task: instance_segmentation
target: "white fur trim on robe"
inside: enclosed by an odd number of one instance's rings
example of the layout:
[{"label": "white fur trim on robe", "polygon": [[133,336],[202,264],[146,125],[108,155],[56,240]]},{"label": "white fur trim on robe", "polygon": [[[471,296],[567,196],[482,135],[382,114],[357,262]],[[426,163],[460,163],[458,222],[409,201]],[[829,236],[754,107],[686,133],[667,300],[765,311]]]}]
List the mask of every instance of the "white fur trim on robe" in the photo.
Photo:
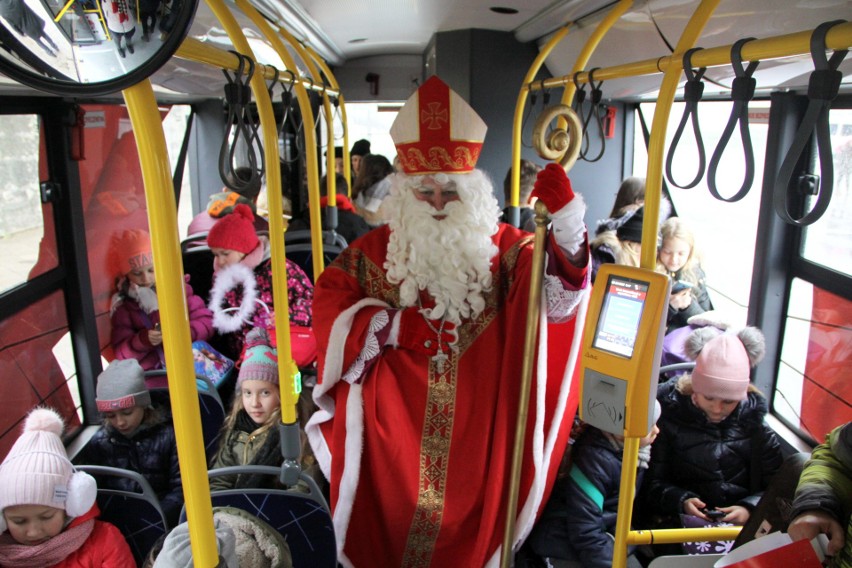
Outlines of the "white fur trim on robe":
[{"label": "white fur trim on robe", "polygon": [[[356,314],[362,309],[374,306],[388,308],[387,304],[377,299],[364,298],[340,314],[333,324],[329,339],[323,371],[322,380],[313,390],[313,399],[319,408],[311,418],[305,428],[307,436],[322,471],[327,479],[331,479],[331,453],[319,425],[332,419],[335,411],[334,399],[326,393],[340,381],[343,374],[343,363],[346,340],[349,335]],[[343,554],[343,548],[359,479],[363,441],[363,411],[362,388],[360,384],[351,384],[347,401],[347,418],[344,463],[344,469],[339,488],[337,501],[334,505],[333,522],[335,530],[339,561],[345,566],[352,566]]]}]

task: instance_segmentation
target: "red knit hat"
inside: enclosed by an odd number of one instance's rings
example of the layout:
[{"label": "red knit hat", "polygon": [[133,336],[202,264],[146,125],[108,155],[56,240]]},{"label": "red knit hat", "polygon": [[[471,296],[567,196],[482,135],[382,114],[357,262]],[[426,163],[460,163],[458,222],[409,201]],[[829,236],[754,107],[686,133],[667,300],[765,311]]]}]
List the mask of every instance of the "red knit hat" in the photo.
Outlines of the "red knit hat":
[{"label": "red knit hat", "polygon": [[152,251],[149,234],[144,230],[126,230],[113,236],[110,243],[110,270],[114,276],[124,276],[135,269],[153,265]]},{"label": "red knit hat", "polygon": [[250,253],[258,246],[259,242],[254,225],[254,215],[249,206],[242,204],[237,204],[233,212],[219,219],[210,230],[207,237],[207,243],[210,248],[217,248],[237,251],[244,254]]}]

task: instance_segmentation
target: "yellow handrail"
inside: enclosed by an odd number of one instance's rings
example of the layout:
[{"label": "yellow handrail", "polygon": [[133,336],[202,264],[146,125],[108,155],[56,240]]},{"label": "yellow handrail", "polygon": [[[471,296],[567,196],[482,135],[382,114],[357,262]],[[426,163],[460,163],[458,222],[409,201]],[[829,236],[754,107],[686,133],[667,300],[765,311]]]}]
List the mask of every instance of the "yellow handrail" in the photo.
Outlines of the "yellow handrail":
[{"label": "yellow handrail", "polygon": [[[645,211],[642,234],[642,243],[655,243],[658,223],[662,180],[662,160],[668,119],[682,69],[682,54],[694,46],[707,22],[719,4],[719,0],[702,0],[684,29],[675,49],[676,60],[664,74],[653,122],[648,151],[648,168],[646,178]],[[630,529],[636,477],[636,465],[638,460],[639,438],[626,437],[624,444],[613,561],[613,568],[622,568],[626,567],[627,537]],[[656,253],[656,246],[643,246],[641,252],[640,266],[651,270],[655,269]],[[600,77],[596,71],[596,77]]]},{"label": "yellow handrail", "polygon": [[511,190],[510,206],[518,207],[519,201],[521,147],[523,122],[523,114],[527,99],[527,95],[529,90],[528,86],[540,69],[546,58],[557,44],[562,40],[569,31],[570,25],[566,25],[555,33],[542,48],[527,72],[516,102],[513,126]]},{"label": "yellow handrail", "polygon": [[[324,264],[320,199],[319,188],[319,172],[318,168],[312,171],[309,167],[308,185],[309,211],[312,252],[312,260],[314,280],[318,279],[324,269]],[[303,45],[289,32],[283,26],[279,26],[278,31],[297,52],[313,76],[319,78],[321,75],[312,58]],[[330,103],[325,85],[323,83],[323,104],[326,114],[330,116]],[[327,163],[331,167],[326,171],[333,171],[334,158],[333,153],[333,144],[329,144],[333,154],[327,157]],[[314,154],[313,149],[317,147],[315,139],[313,144],[309,144],[306,137],[306,148],[312,150],[307,152],[308,155]],[[333,136],[333,125],[327,124],[329,131],[328,138],[331,143]],[[336,182],[330,174],[327,178],[332,178],[332,183]],[[308,130],[307,126],[304,130]]]},{"label": "yellow handrail", "polygon": [[187,316],[182,265],[176,220],[177,215],[169,161],[161,119],[151,83],[147,79],[123,92],[136,139],[144,183],[155,273],[157,277],[157,295],[161,320],[167,332],[163,334],[163,348],[169,372],[169,393],[171,402],[179,462],[193,556],[196,560],[196,566],[208,568],[218,566],[218,558],[204,448],[198,441],[203,439],[194,367],[191,352],[187,347],[192,343]]},{"label": "yellow handrail", "polygon": [[[812,29],[799,32],[750,41],[742,47],[742,61],[764,60],[810,54],[810,41]],[[594,80],[608,80],[633,77],[666,72],[673,64],[679,72],[682,68],[682,52],[675,49],[675,53],[655,59],[648,59],[599,69],[594,72]],[[729,64],[731,44],[696,51],[690,60],[694,67],[709,67]],[[852,45],[852,21],[832,26],[826,37],[826,47],[831,50],[846,49]],[[537,82],[529,86],[530,90],[548,89],[564,86],[566,89],[573,86],[573,76],[564,76]],[[577,82],[588,83],[589,79],[588,72],[577,74]]]}]

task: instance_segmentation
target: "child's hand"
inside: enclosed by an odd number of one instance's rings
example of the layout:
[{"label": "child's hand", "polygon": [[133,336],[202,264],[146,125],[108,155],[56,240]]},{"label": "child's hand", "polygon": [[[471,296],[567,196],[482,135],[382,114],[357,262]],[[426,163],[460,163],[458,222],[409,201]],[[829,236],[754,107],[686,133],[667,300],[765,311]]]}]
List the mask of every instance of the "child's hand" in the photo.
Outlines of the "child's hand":
[{"label": "child's hand", "polygon": [[742,506],[734,505],[735,506],[723,507],[719,507],[718,510],[726,513],[726,516],[719,520],[726,522],[729,522],[736,525],[744,525],[748,520],[750,516],[750,513],[748,509]]},{"label": "child's hand", "polygon": [[669,302],[672,308],[679,310],[686,309],[692,302],[692,297],[691,293],[689,289],[686,289],[678,293],[671,295]]},{"label": "child's hand", "polygon": [[706,505],[699,497],[692,497],[683,502],[683,510],[685,514],[695,516],[708,521],[712,520],[705,515],[703,511],[706,507]]},{"label": "child's hand", "polygon": [[162,331],[157,329],[148,330],[148,339],[151,345],[156,347],[162,344]]}]

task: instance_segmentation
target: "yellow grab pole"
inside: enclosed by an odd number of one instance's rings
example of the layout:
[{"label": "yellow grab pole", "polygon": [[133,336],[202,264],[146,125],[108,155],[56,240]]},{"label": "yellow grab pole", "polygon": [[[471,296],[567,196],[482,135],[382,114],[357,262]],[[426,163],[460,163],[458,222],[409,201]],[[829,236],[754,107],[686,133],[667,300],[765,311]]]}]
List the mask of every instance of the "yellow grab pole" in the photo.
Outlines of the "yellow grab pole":
[{"label": "yellow grab pole", "polygon": [[[351,196],[352,183],[351,174],[351,164],[349,159],[348,140],[348,125],[344,97],[340,91],[339,84],[336,79],[331,70],[326,63],[309,45],[303,46],[307,53],[311,55],[316,64],[320,67],[333,88],[338,91],[338,103],[341,116],[341,120],[344,127],[343,149],[344,167],[344,175],[349,185],[348,190],[349,195]],[[332,198],[329,194],[329,204]]]},{"label": "yellow grab pole", "polygon": [[520,170],[519,166],[521,158],[521,149],[523,122],[523,115],[530,84],[538,73],[546,58],[557,44],[564,38],[569,29],[570,25],[566,25],[555,32],[539,52],[529,69],[523,81],[516,103],[513,125],[512,156],[511,195],[509,206],[519,207]]},{"label": "yellow grab pole", "polygon": [[[599,24],[587,41],[576,60],[572,72],[571,76],[581,71],[585,68],[593,53],[605,35],[620,18],[633,4],[633,0],[621,0],[613,9],[608,12],[606,16]],[[566,83],[562,98],[562,103],[570,106],[573,100],[576,88],[573,80]]]},{"label": "yellow grab pole", "polygon": [[[314,282],[318,279],[324,269],[324,258],[323,251],[321,214],[319,188],[319,171],[318,167],[312,170],[308,167],[308,185],[310,228],[312,249],[312,261],[314,273]],[[321,75],[311,56],[297,39],[282,26],[278,26],[278,31],[299,55],[313,77],[321,78]],[[307,134],[309,130],[313,130],[313,120],[310,128],[304,128],[306,135],[306,142],[305,147],[312,150],[307,152],[309,161],[315,153],[313,149],[317,148],[315,134],[311,133],[309,144]],[[323,104],[326,109],[329,103],[327,95],[323,87]],[[330,163],[333,164],[333,157],[329,157]]]},{"label": "yellow grab pole", "polygon": [[[648,167],[646,179],[645,210],[642,235],[642,242],[647,244],[641,248],[640,266],[651,270],[655,269],[656,255],[656,241],[662,180],[662,160],[668,119],[682,69],[682,65],[673,65],[666,71],[661,86],[653,121],[648,151]],[[622,471],[616,527],[613,563],[613,568],[622,568],[626,567],[627,538],[631,523],[633,502],[635,493],[636,465],[638,460],[639,438],[629,437],[625,439],[622,463]],[[702,0],[684,29],[675,50],[675,56],[680,55],[694,46],[707,22],[718,5],[719,0]]]},{"label": "yellow grab pole", "polygon": [[194,365],[190,347],[191,342],[184,289],[183,271],[176,220],[177,214],[168,155],[158,107],[150,81],[146,80],[123,91],[137,144],[144,183],[160,313],[163,326],[163,346],[169,372],[169,390],[193,557],[198,567],[209,568],[217,566],[219,557],[212,517],[212,508],[209,490]]},{"label": "yellow grab pole", "polygon": [[518,410],[509,484],[503,542],[501,554],[501,568],[509,568],[511,564],[514,533],[526,428],[531,384],[540,313],[541,292],[544,269],[544,251],[549,219],[547,209],[543,202],[537,201],[535,205],[535,232],[527,315],[521,382],[519,387]]},{"label": "yellow grab pole", "polygon": [[[750,41],[743,46],[742,61],[756,61],[810,54],[810,41],[813,29],[799,32]],[[608,80],[640,76],[666,72],[671,65],[677,65],[680,71],[682,64],[682,53],[676,53],[658,58],[637,61],[599,69],[594,72],[594,79],[599,80]],[[690,60],[695,67],[709,67],[729,64],[731,45],[703,49],[695,53]],[[852,21],[832,26],[826,37],[826,45],[829,50],[848,49],[852,44]],[[531,90],[573,86],[573,75],[547,79],[529,86]],[[577,74],[577,82],[586,83],[590,80],[587,72]]]},{"label": "yellow grab pole", "polygon": [[631,545],[656,544],[667,544],[689,542],[710,542],[736,540],[743,526],[728,526],[726,527],[710,527],[632,531],[628,535],[627,543]]},{"label": "yellow grab pole", "polygon": [[[299,397],[300,384],[296,384],[298,369],[292,357],[289,329],[289,312],[283,219],[281,215],[282,205],[277,129],[266,83],[260,74],[253,74],[250,84],[255,99],[263,135],[263,148],[266,166],[267,195],[270,213],[269,219],[275,317],[277,348],[279,356],[279,380],[281,400],[281,420],[286,424],[297,423],[296,405]],[[236,50],[242,54],[254,58],[251,48],[237,21],[222,0],[207,0],[208,5],[223,26]]]}]

